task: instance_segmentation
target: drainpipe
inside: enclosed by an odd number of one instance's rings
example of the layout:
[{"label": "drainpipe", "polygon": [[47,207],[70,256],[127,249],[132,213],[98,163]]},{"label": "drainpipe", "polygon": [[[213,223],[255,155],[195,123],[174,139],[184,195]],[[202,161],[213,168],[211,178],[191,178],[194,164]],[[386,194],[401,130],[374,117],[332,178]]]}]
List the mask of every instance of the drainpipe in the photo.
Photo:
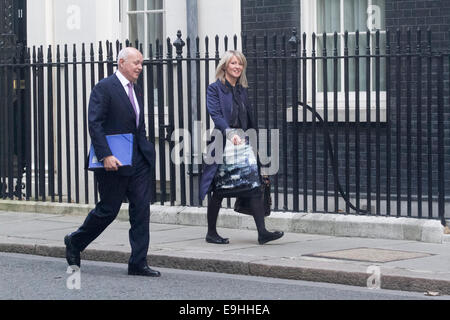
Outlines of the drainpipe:
[{"label": "drainpipe", "polygon": [[[190,39],[190,45],[191,57],[194,58],[196,50],[196,44],[195,40],[198,35],[198,0],[186,0],[186,5],[187,31],[186,38],[189,37]],[[197,76],[194,71],[191,75],[191,81],[192,95],[191,100],[192,110],[192,116],[193,122],[192,124],[193,132],[191,132],[191,138],[193,142],[193,150],[192,150],[194,158],[195,159],[200,156],[201,150],[200,146],[196,142],[200,140],[201,136],[201,131],[197,130],[194,126],[195,122],[197,118],[197,92],[196,90]],[[192,173],[197,174],[199,171],[198,166],[194,164]]]},{"label": "drainpipe", "polygon": [[[185,38],[189,37],[191,41],[190,43],[191,57],[195,57],[195,40],[198,35],[198,9],[197,0],[186,0],[187,20],[187,33],[185,36]],[[192,90],[192,105],[194,108],[196,101],[196,90]],[[195,88],[196,80],[196,75],[194,72],[192,75],[192,88]],[[193,109],[193,115],[196,116],[196,108]]]},{"label": "drainpipe", "polygon": [[187,34],[191,39],[191,43],[195,43],[195,38],[198,34],[198,9],[197,0],[186,0],[187,20]]}]

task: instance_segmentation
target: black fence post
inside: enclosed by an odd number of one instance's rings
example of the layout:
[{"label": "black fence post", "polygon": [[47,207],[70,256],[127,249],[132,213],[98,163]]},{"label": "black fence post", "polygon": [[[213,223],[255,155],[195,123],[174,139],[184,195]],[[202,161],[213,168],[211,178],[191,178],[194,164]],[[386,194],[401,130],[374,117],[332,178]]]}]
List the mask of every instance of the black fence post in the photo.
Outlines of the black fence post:
[{"label": "black fence post", "polygon": [[432,170],[433,166],[432,147],[433,146],[432,141],[432,95],[433,97],[432,88],[432,70],[433,66],[432,49],[432,37],[431,30],[432,29],[428,28],[427,33],[427,164],[428,168],[427,172],[428,184],[428,217],[432,219],[433,213],[433,191]]},{"label": "black fence post", "polygon": [[391,121],[391,56],[391,35],[389,30],[386,30],[386,66],[385,70],[386,78],[386,125],[387,123],[386,132],[386,215],[390,216],[391,212],[391,165],[392,157],[391,152],[392,148],[391,129],[392,128]]},{"label": "black fence post", "polygon": [[380,89],[381,91],[380,82],[380,32],[378,29],[375,34],[375,95],[376,103],[375,101],[376,109],[376,215],[380,215],[381,199],[381,136],[381,127],[380,120],[381,122],[380,105]]},{"label": "black fence post", "polygon": [[355,184],[356,208],[360,208],[361,204],[360,202],[361,192],[360,193],[361,171],[360,169],[361,165],[360,160],[361,156],[360,145],[360,134],[361,130],[360,113],[360,61],[359,34],[359,30],[356,31],[355,48],[355,57],[354,61],[355,67],[355,80],[354,84],[355,88],[355,148]]},{"label": "black fence post", "polygon": [[38,135],[38,131],[37,120],[38,116],[37,87],[37,69],[38,71],[37,64],[36,48],[37,47],[33,46],[32,61],[33,59],[32,76],[32,80],[33,86],[32,90],[33,92],[32,96],[33,106],[33,120],[32,124],[33,128],[33,155],[34,175],[35,179],[34,180],[34,197],[35,201],[39,201],[39,185],[37,180],[39,175],[38,174],[38,141],[37,139]]},{"label": "black fence post", "polygon": [[402,198],[401,183],[401,174],[402,164],[401,157],[402,159],[401,144],[401,96],[400,92],[401,88],[401,61],[402,63],[401,54],[401,34],[399,29],[397,29],[396,34],[396,38],[397,42],[396,51],[396,89],[396,182],[397,204],[397,208],[396,213],[397,217],[401,217],[401,202]]},{"label": "black fence post", "polygon": [[174,80],[173,63],[172,46],[170,38],[167,38],[167,70],[168,92],[168,103],[169,123],[167,126],[167,139],[169,142],[169,165],[170,194],[170,200],[172,207],[175,203],[176,199],[176,180],[175,163],[171,160],[170,156],[174,149],[174,143],[171,138],[174,128]]},{"label": "black fence post", "polygon": [[[273,59],[272,59],[274,80],[273,87],[273,95],[272,99],[273,99],[272,109],[274,129],[279,130],[278,115],[279,106],[278,105],[278,86],[279,80],[278,82],[279,77],[278,70],[278,59],[277,45],[278,39],[275,33],[272,38],[273,46]],[[273,185],[274,193],[274,210],[277,211],[279,210],[279,167],[277,172],[274,176],[274,181]],[[280,151],[279,146],[279,140],[276,144],[278,152]],[[274,155],[273,155],[271,151],[272,160]],[[279,166],[279,161],[277,163]]]},{"label": "black fence post", "polygon": [[[95,56],[93,43],[91,43],[90,46],[90,74],[91,78],[90,85],[91,92],[92,90],[96,84],[96,75],[95,60]],[[95,174],[93,179],[94,197],[94,202],[97,203],[98,201],[98,186],[96,177]]]},{"label": "black fence post", "polygon": [[107,72],[108,76],[111,76],[114,72],[114,63],[113,56],[112,43],[109,43],[107,40]]},{"label": "black fence post", "polygon": [[12,127],[12,121],[11,117],[12,113],[12,81],[13,83],[11,68],[9,65],[4,68],[4,89],[2,93],[4,97],[4,112],[2,118],[6,120],[3,125],[4,131],[2,134],[5,137],[3,142],[4,144],[4,179],[4,188],[5,186],[4,199],[8,198],[13,199],[13,160],[12,137],[13,132]]},{"label": "black fence post", "polygon": [[444,160],[445,162],[444,145],[444,81],[443,77],[444,71],[444,56],[441,52],[437,57],[438,72],[437,79],[437,107],[438,141],[438,216],[442,224],[446,226],[445,215],[445,178],[444,173],[445,167]]},{"label": "black fence post", "polygon": [[26,49],[25,68],[25,73],[24,71],[26,93],[25,96],[25,106],[24,110],[25,122],[25,163],[26,171],[25,175],[26,187],[26,200],[30,200],[32,191],[31,187],[32,183],[32,179],[31,172],[32,168],[31,161],[31,70],[30,49]]},{"label": "black fence post", "polygon": [[64,84],[65,106],[65,134],[66,152],[65,156],[67,172],[66,176],[67,190],[67,202],[72,203],[72,195],[71,172],[72,168],[71,163],[71,146],[70,123],[72,122],[70,116],[71,112],[70,111],[70,104],[69,97],[70,99],[69,84],[69,71],[68,52],[67,43],[64,48]]},{"label": "black fence post", "polygon": [[[178,130],[184,130],[184,123],[183,82],[183,47],[185,46],[185,42],[181,39],[182,35],[180,29],[177,33],[177,38],[172,45],[176,48],[177,74],[177,82],[178,104]],[[186,173],[185,170],[186,148],[183,147],[182,155],[176,153],[176,158],[181,157],[180,162],[180,181],[181,203],[182,207],[186,205],[186,186],[185,177]],[[185,144],[185,139],[184,135],[180,135],[180,131],[179,132],[179,139],[178,141],[179,145]],[[171,159],[172,162],[174,159]]]},{"label": "black fence post", "polygon": [[16,180],[14,195],[20,200],[22,200],[22,179],[25,167],[24,160],[24,119],[24,73],[23,69],[24,57],[24,52],[22,46],[17,46],[17,55],[14,61],[13,73],[15,76],[14,82],[15,80],[14,90],[16,99],[14,107],[14,135],[15,145],[14,152],[17,156],[16,161],[16,168],[14,172]]},{"label": "black fence post", "polygon": [[46,179],[45,166],[46,162],[45,151],[45,127],[44,112],[45,108],[44,91],[44,71],[43,48],[42,46],[38,48],[38,137],[39,145],[38,143],[39,155],[38,161],[39,163],[39,188],[41,199],[42,201],[46,201]]},{"label": "black fence post", "polygon": [[264,61],[264,77],[267,81],[264,81],[264,119],[265,117],[264,125],[264,129],[266,133],[266,139],[264,148],[262,148],[261,143],[259,151],[265,148],[266,152],[266,156],[271,149],[270,146],[271,145],[270,141],[269,124],[269,67],[268,42],[268,38],[267,34],[264,34],[264,49],[263,53]]},{"label": "black fence post", "polygon": [[328,75],[327,68],[328,70],[327,49],[327,36],[325,31],[322,35],[323,40],[322,57],[322,68],[323,100],[323,111],[324,109],[323,118],[324,122],[323,127],[323,159],[324,157],[323,166],[323,190],[324,212],[329,212],[328,205],[328,160],[327,143],[328,123]]},{"label": "black fence post", "polygon": [[[205,91],[205,95],[206,97],[206,92],[208,87],[210,83],[209,76],[210,65],[209,50],[209,38],[207,35],[205,38],[205,58],[204,56],[205,62],[205,73],[204,77],[205,79],[204,83]],[[211,126],[210,122],[210,118],[209,114],[207,114],[206,119],[206,131],[210,131],[209,130]]]},{"label": "black fence post", "polygon": [[[306,107],[308,102],[307,100],[308,96],[307,83],[308,63],[306,46],[307,36],[304,31],[302,44],[303,48],[302,53],[302,82],[303,86],[302,91],[303,106],[302,110],[303,124],[303,128],[307,127],[307,109]],[[302,154],[303,156],[302,160],[303,162],[303,178],[302,176],[303,184],[303,210],[306,211],[308,210],[308,172],[309,172],[307,163],[308,151],[308,137],[307,130],[305,128],[302,136],[303,136]]]},{"label": "black fence post", "polygon": [[407,40],[406,51],[407,55],[406,60],[406,118],[406,128],[407,150],[407,162],[406,160],[407,168],[407,216],[410,217],[412,212],[412,208],[411,204],[412,196],[411,184],[412,170],[411,162],[412,158],[411,155],[412,151],[411,128],[411,105],[412,101],[411,96],[411,86],[412,76],[411,72],[412,68],[411,45],[411,31],[409,27],[407,30]]},{"label": "black fence post", "polygon": [[48,65],[47,68],[47,118],[48,135],[47,139],[48,159],[48,189],[50,198],[53,203],[55,200],[54,165],[54,132],[53,121],[54,117],[53,96],[53,77],[52,54],[52,50],[51,46],[48,47],[47,60]]},{"label": "black fence post", "polygon": [[253,100],[254,112],[255,128],[259,129],[258,122],[259,124],[258,115],[258,83],[259,85],[258,78],[259,80],[258,71],[258,65],[257,44],[257,38],[255,34],[253,37],[253,68],[254,72],[253,93]]},{"label": "black fence post", "polygon": [[422,129],[422,61],[421,38],[421,31],[419,27],[417,30],[417,44],[416,48],[417,60],[416,74],[417,72],[416,88],[417,98],[416,102],[417,106],[416,110],[417,118],[417,131],[416,135],[417,151],[416,159],[417,163],[417,203],[418,217],[421,218],[422,216],[422,138],[423,134]]},{"label": "black fence post", "polygon": [[366,136],[366,144],[367,150],[366,154],[367,174],[367,193],[366,197],[367,201],[367,213],[371,214],[372,210],[371,200],[372,196],[372,145],[371,140],[372,134],[371,125],[372,121],[371,114],[371,75],[372,77],[371,68],[371,35],[369,30],[367,30],[366,35],[366,85],[365,83],[366,91],[366,129],[367,127]]},{"label": "black fence post", "polygon": [[0,66],[0,117],[1,121],[0,132],[0,198],[6,198],[7,185],[6,181],[7,179],[6,175],[7,155],[7,147],[6,149],[7,142],[6,138],[7,134],[6,132],[7,126],[6,116],[7,108],[6,90],[7,86],[6,77],[6,66]]},{"label": "black fence post", "polygon": [[[198,124],[201,123],[202,118],[201,99],[201,72],[200,49],[200,38],[197,36],[195,40],[196,42],[195,67],[195,73],[196,85],[195,83],[196,91],[196,103],[197,107],[196,112]],[[198,134],[196,142],[198,149],[194,151],[196,151],[196,159],[199,159],[198,164],[198,191],[201,187],[202,167],[203,154],[202,151],[202,145],[201,128],[196,128]],[[201,206],[202,200],[200,197],[200,192],[198,192],[198,206]],[[208,114],[206,117],[208,118]]]},{"label": "black fence post", "polygon": [[[87,85],[86,80],[87,82],[86,69],[86,52],[85,43],[83,43],[82,46],[81,58],[82,66],[82,111],[83,127],[82,125],[83,131],[83,159],[86,159],[88,155],[88,149],[89,147],[87,137],[88,133],[87,102]],[[85,204],[89,204],[89,186],[88,179],[89,175],[87,170],[83,170],[84,172],[84,190]]]},{"label": "black fence post", "polygon": [[[147,92],[148,108],[148,137],[149,141],[155,145],[155,85],[155,73],[154,66],[156,65],[153,54],[153,45],[149,43],[149,62],[146,67],[147,77],[147,86],[148,94]],[[156,170],[154,166],[151,171],[151,177],[152,193],[151,197],[152,201],[156,201]]]},{"label": "black fence post", "polygon": [[75,187],[75,202],[78,203],[80,202],[80,191],[79,193],[80,185],[79,172],[80,168],[79,163],[79,148],[78,125],[78,86],[77,63],[77,55],[76,46],[74,43],[73,48],[73,66],[72,70],[73,88],[73,124],[74,122],[73,130],[74,152]]},{"label": "black fence post", "polygon": [[[348,37],[348,33],[349,32],[345,31],[344,36],[344,85],[345,123],[345,127],[344,132],[345,138],[345,192],[348,198],[350,194],[350,136],[349,138],[350,130],[350,116],[349,93],[349,60]],[[350,208],[349,201],[346,201],[346,207],[345,211],[347,214],[350,213]],[[368,65],[370,69],[370,58],[368,58]],[[368,33],[368,42],[369,40],[369,31]],[[369,89],[366,90],[369,92]]]},{"label": "black fence post", "polygon": [[[316,162],[317,158],[317,134],[316,117],[313,115],[311,119],[311,127],[312,153],[311,151],[312,163],[311,167],[312,175],[311,191],[312,199],[312,211],[315,212],[317,211],[317,166]],[[317,105],[317,76],[316,71],[317,63],[316,50],[317,38],[315,33],[313,31],[312,36],[311,67],[312,105],[312,109],[314,114],[316,113]],[[303,118],[305,129],[307,119]],[[308,196],[307,190],[304,194],[304,198]]]},{"label": "black fence post", "polygon": [[194,205],[194,156],[193,152],[194,148],[193,137],[193,115],[194,111],[192,106],[194,98],[193,97],[193,92],[192,88],[193,84],[192,59],[191,54],[191,40],[189,36],[186,39],[187,55],[186,53],[187,75],[187,107],[188,125],[189,141],[185,144],[185,148],[188,144],[189,146],[187,155],[185,155],[185,159],[189,159],[188,165],[189,187],[189,205],[192,206]]},{"label": "black fence post", "polygon": [[[299,197],[298,176],[299,178],[298,169],[298,100],[298,61],[297,57],[298,49],[298,43],[297,32],[296,28],[293,28],[291,37],[288,42],[291,48],[291,54],[292,70],[291,74],[292,78],[292,124],[293,144],[293,157],[292,166],[293,164],[292,172],[293,200],[293,211],[299,211]],[[308,210],[305,207],[304,210]]]},{"label": "black fence post", "polygon": [[58,202],[62,203],[63,199],[63,192],[62,183],[63,179],[62,172],[62,105],[61,98],[62,100],[61,87],[61,56],[60,47],[58,44],[56,55],[56,61],[57,65],[56,69],[57,93],[56,91],[57,99],[56,129],[57,141],[57,170],[58,174],[57,178],[58,190]]},{"label": "black fence post", "polygon": [[159,138],[158,140],[159,150],[160,178],[160,199],[161,205],[164,205],[167,196],[166,187],[166,171],[165,136],[165,131],[166,126],[165,121],[165,92],[164,77],[163,46],[161,42],[161,45],[158,39],[156,41],[156,56],[155,58],[157,62],[157,76],[158,98],[158,124],[159,130],[158,134]]},{"label": "black fence post", "polygon": [[284,33],[282,36],[282,45],[281,52],[282,57],[281,64],[281,80],[282,84],[281,88],[282,102],[282,135],[283,144],[282,142],[283,155],[283,210],[289,210],[288,203],[288,153],[287,149],[288,141],[287,143],[288,137],[287,114],[288,103],[287,100],[287,54],[288,56],[287,47],[287,43],[286,36]]}]

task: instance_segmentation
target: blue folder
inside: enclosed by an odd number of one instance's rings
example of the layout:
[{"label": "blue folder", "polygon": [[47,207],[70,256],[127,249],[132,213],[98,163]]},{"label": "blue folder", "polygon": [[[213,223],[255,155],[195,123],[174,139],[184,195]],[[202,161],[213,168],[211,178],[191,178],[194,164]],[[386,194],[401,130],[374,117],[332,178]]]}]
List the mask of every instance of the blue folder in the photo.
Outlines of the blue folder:
[{"label": "blue folder", "polygon": [[[106,137],[109,147],[114,156],[121,162],[123,166],[132,166],[133,144],[133,136],[130,132],[130,134],[126,134],[108,135]],[[98,160],[94,148],[92,144],[91,145],[89,155],[89,163],[88,168],[91,170],[100,169],[104,168],[103,163]]]}]

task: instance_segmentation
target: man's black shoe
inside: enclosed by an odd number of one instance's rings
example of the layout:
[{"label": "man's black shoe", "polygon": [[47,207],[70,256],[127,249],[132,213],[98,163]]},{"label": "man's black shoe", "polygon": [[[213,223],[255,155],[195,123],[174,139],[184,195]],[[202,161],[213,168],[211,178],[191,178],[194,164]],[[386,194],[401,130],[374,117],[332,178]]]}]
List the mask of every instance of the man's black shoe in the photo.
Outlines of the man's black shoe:
[{"label": "man's black shoe", "polygon": [[205,238],[206,242],[216,244],[229,244],[229,239],[227,238],[223,238],[218,235],[213,236],[207,235]]},{"label": "man's black shoe", "polygon": [[268,232],[268,233],[258,237],[258,241],[260,245],[264,244],[270,241],[276,240],[280,238],[284,235],[284,232],[280,231],[276,231],[274,232]]},{"label": "man's black shoe", "polygon": [[151,277],[160,277],[160,272],[152,269],[148,266],[141,267],[139,268],[129,265],[128,268],[128,275],[146,276]]},{"label": "man's black shoe", "polygon": [[70,235],[66,235],[64,239],[64,242],[66,246],[66,257],[67,263],[71,266],[75,265],[79,267],[80,267],[80,261],[81,263],[80,255],[80,251],[72,244]]}]

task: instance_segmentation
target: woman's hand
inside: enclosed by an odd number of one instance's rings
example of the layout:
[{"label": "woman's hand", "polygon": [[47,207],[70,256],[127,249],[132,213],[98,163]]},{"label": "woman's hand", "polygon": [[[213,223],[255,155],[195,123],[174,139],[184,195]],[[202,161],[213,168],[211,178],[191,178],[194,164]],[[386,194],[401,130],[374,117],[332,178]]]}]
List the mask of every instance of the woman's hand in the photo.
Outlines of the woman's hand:
[{"label": "woman's hand", "polygon": [[231,140],[234,145],[238,145],[242,144],[243,141],[242,140],[239,136],[240,135],[234,135],[231,139]]}]

